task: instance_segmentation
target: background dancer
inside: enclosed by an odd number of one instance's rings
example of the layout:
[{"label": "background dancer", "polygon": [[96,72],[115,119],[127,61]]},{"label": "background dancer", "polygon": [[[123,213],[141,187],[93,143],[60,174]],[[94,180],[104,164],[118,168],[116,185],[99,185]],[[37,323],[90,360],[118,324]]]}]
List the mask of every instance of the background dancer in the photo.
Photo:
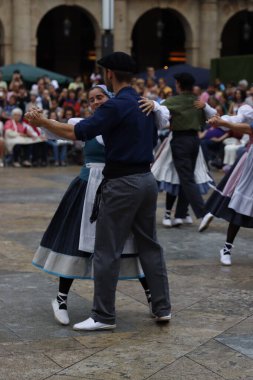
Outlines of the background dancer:
[{"label": "background dancer", "polygon": [[253,132],[253,121],[251,124],[241,123],[233,123],[216,116],[209,120],[211,125],[222,126],[238,132],[245,133],[250,135],[250,144],[247,150],[233,169],[219,197],[219,204],[216,205],[216,209],[214,216],[227,220],[229,223],[225,245],[220,251],[220,258],[221,264],[229,266],[231,265],[231,252],[234,240],[240,228],[240,227],[253,228]]},{"label": "background dancer", "polygon": [[[242,154],[247,150],[243,149],[235,162],[227,173],[222,179],[219,183],[216,188],[217,191],[214,191],[208,199],[205,205],[205,215],[201,222],[199,226],[199,232],[205,231],[209,226],[213,218],[220,206],[221,200],[221,193],[235,167],[240,159]],[[236,116],[231,116],[225,115],[221,116],[221,119],[227,121],[234,123],[242,123],[251,124],[253,121],[253,108],[249,105],[244,105],[240,107]],[[250,145],[250,143],[247,144]]]}]

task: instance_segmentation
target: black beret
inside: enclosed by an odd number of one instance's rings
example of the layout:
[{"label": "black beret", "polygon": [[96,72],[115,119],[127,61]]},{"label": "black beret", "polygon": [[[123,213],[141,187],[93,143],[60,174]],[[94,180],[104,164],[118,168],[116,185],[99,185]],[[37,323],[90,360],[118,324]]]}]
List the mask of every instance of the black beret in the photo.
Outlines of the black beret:
[{"label": "black beret", "polygon": [[131,72],[135,72],[136,68],[136,64],[132,57],[129,55],[123,52],[115,52],[113,53],[103,57],[97,61],[97,64],[105,68],[110,69],[116,71]]},{"label": "black beret", "polygon": [[195,82],[195,78],[189,73],[185,72],[181,73],[179,73],[174,75],[174,78],[181,84],[185,86],[193,86]]}]

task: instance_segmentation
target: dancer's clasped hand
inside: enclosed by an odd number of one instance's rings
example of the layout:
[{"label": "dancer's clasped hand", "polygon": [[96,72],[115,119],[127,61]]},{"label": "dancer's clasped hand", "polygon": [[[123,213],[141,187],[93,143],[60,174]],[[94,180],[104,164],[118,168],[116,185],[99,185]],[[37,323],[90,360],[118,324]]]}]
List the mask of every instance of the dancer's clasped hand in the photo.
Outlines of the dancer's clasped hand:
[{"label": "dancer's clasped hand", "polygon": [[45,118],[43,114],[43,110],[35,107],[33,107],[30,111],[25,114],[25,118],[31,125],[35,126],[39,126],[41,123]]},{"label": "dancer's clasped hand", "polygon": [[207,121],[207,125],[208,124],[214,127],[222,126],[226,126],[227,124],[228,123],[219,116],[216,115],[214,116]]}]

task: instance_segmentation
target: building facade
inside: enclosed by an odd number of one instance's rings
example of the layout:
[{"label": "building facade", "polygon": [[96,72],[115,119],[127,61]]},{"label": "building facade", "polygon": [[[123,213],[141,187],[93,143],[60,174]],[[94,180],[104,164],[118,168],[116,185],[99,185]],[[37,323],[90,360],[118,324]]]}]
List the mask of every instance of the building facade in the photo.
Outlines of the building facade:
[{"label": "building facade", "polygon": [[[120,50],[134,55],[140,71],[147,65],[161,67],[179,62],[186,62],[199,67],[210,68],[210,59],[224,55],[253,54],[253,0],[115,0],[114,31],[114,50]],[[102,0],[0,0],[0,55],[1,65],[20,61],[36,65],[67,74],[73,75],[84,70],[92,70],[95,59],[101,57],[102,41]]]}]

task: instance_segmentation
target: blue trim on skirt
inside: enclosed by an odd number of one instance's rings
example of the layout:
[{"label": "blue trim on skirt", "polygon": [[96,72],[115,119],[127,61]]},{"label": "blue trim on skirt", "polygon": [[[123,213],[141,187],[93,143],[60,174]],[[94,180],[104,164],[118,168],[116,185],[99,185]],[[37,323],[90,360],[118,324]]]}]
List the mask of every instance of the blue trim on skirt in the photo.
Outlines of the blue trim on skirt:
[{"label": "blue trim on skirt", "polygon": [[[59,273],[49,271],[45,269],[41,266],[32,261],[32,264],[39,269],[44,271],[44,272],[49,274],[52,275],[59,277],[67,278],[72,279],[89,280],[94,280],[94,277],[89,276],[85,277],[79,276],[71,276],[63,275]],[[117,279],[122,280],[136,280],[140,278],[144,278],[145,276],[142,274],[138,275],[140,276],[132,276],[120,277]]]}]

